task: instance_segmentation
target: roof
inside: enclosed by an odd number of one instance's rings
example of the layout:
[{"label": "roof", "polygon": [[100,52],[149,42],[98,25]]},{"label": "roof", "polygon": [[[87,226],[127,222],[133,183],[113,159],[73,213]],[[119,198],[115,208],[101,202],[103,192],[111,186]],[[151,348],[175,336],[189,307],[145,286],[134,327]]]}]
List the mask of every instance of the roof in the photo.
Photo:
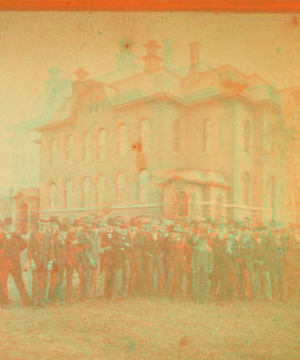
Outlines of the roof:
[{"label": "roof", "polygon": [[209,171],[189,170],[171,170],[164,174],[161,180],[157,181],[157,185],[164,185],[172,181],[177,181],[182,180],[186,182],[202,185],[216,185],[226,187],[230,187],[224,175],[220,173],[208,170]]}]

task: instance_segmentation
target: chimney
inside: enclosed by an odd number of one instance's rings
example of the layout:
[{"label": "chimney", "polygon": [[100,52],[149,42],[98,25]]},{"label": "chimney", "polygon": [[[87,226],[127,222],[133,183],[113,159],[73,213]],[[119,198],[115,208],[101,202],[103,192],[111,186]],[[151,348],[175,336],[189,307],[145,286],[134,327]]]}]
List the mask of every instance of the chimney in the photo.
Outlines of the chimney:
[{"label": "chimney", "polygon": [[86,81],[87,75],[89,75],[86,71],[82,69],[79,69],[74,72],[74,73],[77,77],[77,81],[79,82],[83,82]]},{"label": "chimney", "polygon": [[146,70],[150,72],[156,72],[161,69],[160,65],[160,61],[162,61],[162,58],[158,56],[158,51],[161,47],[156,41],[152,40],[143,46],[145,46],[147,50],[146,56],[142,57],[144,61],[144,65],[145,69]]},{"label": "chimney", "polygon": [[164,40],[163,39],[164,51],[164,61],[163,66],[168,69],[172,69],[173,67],[173,49],[175,42],[173,39],[169,38]]},{"label": "chimney", "polygon": [[190,72],[195,73],[199,72],[199,56],[200,44],[197,42],[193,42],[189,44],[190,48]]}]

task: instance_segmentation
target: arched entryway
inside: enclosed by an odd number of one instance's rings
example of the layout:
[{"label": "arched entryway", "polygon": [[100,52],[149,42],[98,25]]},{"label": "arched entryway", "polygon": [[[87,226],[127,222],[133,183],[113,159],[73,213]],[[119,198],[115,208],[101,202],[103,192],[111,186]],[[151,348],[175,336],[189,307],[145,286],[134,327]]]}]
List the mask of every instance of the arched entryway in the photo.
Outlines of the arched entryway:
[{"label": "arched entryway", "polygon": [[188,217],[188,196],[185,191],[178,190],[174,192],[172,204],[172,211],[173,219],[176,220],[186,218]]}]

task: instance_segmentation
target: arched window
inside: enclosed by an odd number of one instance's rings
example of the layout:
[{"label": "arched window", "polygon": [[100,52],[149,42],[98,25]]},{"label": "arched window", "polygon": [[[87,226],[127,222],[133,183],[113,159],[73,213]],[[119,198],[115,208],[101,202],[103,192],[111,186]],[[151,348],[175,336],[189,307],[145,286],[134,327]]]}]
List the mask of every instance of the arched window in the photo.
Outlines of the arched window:
[{"label": "arched window", "polygon": [[69,135],[67,138],[67,154],[66,158],[68,163],[72,163],[73,157],[73,139],[72,135]]},{"label": "arched window", "polygon": [[99,176],[98,178],[96,192],[96,203],[101,205],[102,204],[104,203],[105,199],[105,177],[103,176]]},{"label": "arched window", "polygon": [[125,125],[121,125],[118,130],[117,137],[117,151],[120,156],[125,156],[127,152],[127,126]]},{"label": "arched window", "polygon": [[56,166],[57,164],[58,149],[57,148],[57,141],[55,140],[53,140],[51,144],[51,166]]},{"label": "arched window", "polygon": [[180,149],[180,120],[178,119],[174,121],[173,136],[173,151],[174,151],[178,152]]},{"label": "arched window", "polygon": [[50,189],[50,209],[54,209],[56,207],[57,203],[57,188],[55,183],[52,183]]},{"label": "arched window", "polygon": [[245,121],[244,126],[244,151],[248,153],[250,148],[250,123],[247,119],[247,121]]},{"label": "arched window", "polygon": [[145,204],[149,203],[149,176],[148,172],[144,170],[144,171],[141,172],[139,178],[139,191],[140,203]]},{"label": "arched window", "polygon": [[91,134],[88,132],[87,132],[84,137],[84,161],[89,161],[91,160],[92,146]]},{"label": "arched window", "polygon": [[116,180],[116,202],[118,203],[122,203],[124,200],[124,195],[125,181],[123,173],[119,173]]},{"label": "arched window", "polygon": [[106,152],[106,132],[103,128],[102,130],[100,130],[98,138],[98,158],[102,160],[105,158]]},{"label": "arched window", "polygon": [[91,189],[90,179],[89,178],[85,178],[83,182],[83,206],[85,206],[89,205],[90,201],[90,197]]},{"label": "arched window", "polygon": [[250,206],[250,176],[248,172],[246,172],[244,173],[243,184],[243,201],[244,205]]},{"label": "arched window", "polygon": [[203,124],[203,152],[205,153],[209,153],[211,150],[211,124],[210,120],[206,119]]},{"label": "arched window", "polygon": [[149,151],[149,127],[150,123],[148,119],[146,119],[142,121],[141,128],[141,133],[142,147],[142,151],[145,152]]},{"label": "arched window", "polygon": [[67,209],[68,208],[72,206],[72,190],[73,186],[72,181],[73,180],[69,179],[66,184],[65,201]]}]

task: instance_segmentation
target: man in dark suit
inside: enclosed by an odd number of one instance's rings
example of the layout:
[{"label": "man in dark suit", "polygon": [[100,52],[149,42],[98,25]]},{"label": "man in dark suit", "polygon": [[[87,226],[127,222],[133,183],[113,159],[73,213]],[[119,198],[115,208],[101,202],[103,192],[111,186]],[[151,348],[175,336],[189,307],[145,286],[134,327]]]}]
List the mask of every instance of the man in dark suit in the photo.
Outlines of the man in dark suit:
[{"label": "man in dark suit", "polygon": [[40,222],[31,222],[31,231],[29,236],[29,240],[27,250],[27,256],[32,272],[32,300],[34,306],[39,306],[42,298],[43,276],[43,268],[42,245],[42,239],[44,231],[45,224],[45,220],[40,220]]},{"label": "man in dark suit", "polygon": [[213,272],[214,264],[213,252],[211,247],[209,245],[209,235],[205,231],[199,238],[197,243],[194,247],[193,270],[195,274],[195,297],[196,303],[201,303],[205,305],[208,303],[211,284],[211,276]]},{"label": "man in dark suit", "polygon": [[[0,243],[1,257],[0,261],[2,264],[3,268],[1,272],[2,280],[2,286],[4,289],[4,293],[7,298],[7,294],[8,296],[7,283],[9,274],[11,275],[19,292],[22,299],[24,305],[28,306],[32,303],[27,293],[24,281],[23,281],[21,264],[20,259],[20,252],[26,249],[27,245],[21,235],[14,231],[12,220],[5,223],[6,229],[6,234],[4,231],[4,227],[2,223],[0,223]],[[4,298],[4,301],[6,304],[8,299]]]},{"label": "man in dark suit", "polygon": [[55,228],[53,236],[54,256],[53,271],[51,274],[51,284],[53,285],[49,292],[49,297],[52,301],[52,305],[64,305],[64,290],[63,285],[64,279],[64,275],[66,268],[66,238],[68,230],[68,226],[64,223],[60,223],[58,229],[54,224]]},{"label": "man in dark suit", "polygon": [[131,277],[131,290],[133,294],[145,295],[146,290],[145,289],[145,283],[146,279],[145,274],[144,248],[144,238],[141,232],[137,232],[138,223],[136,219],[132,218],[129,223],[130,227],[128,234],[128,242],[130,243],[131,261],[131,268],[132,272]]},{"label": "man in dark suit", "polygon": [[174,236],[173,244],[172,244],[171,248],[170,265],[172,272],[173,297],[178,298],[186,298],[187,293],[188,281],[188,275],[191,271],[192,256],[191,247],[186,243],[184,231],[179,225],[175,225],[172,231]]},{"label": "man in dark suit", "polygon": [[155,280],[155,270],[158,282],[158,289],[161,296],[164,288],[164,267],[163,258],[165,250],[165,243],[163,238],[159,232],[159,227],[157,222],[153,222],[152,228],[152,232],[149,232],[146,239],[145,246],[148,268],[149,271],[148,276],[149,288],[151,295],[155,294],[156,287]]}]

